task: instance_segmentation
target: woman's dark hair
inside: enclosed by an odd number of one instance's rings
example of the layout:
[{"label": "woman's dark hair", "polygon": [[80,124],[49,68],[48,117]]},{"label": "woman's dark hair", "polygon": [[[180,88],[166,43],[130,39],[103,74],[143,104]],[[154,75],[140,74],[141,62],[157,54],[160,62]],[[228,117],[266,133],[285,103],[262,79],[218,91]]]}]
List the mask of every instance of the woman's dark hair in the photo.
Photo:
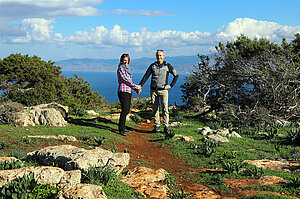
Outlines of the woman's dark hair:
[{"label": "woman's dark hair", "polygon": [[122,54],[120,58],[120,63],[123,63],[124,58],[127,57],[128,59],[128,64],[130,64],[130,59],[129,54]]}]

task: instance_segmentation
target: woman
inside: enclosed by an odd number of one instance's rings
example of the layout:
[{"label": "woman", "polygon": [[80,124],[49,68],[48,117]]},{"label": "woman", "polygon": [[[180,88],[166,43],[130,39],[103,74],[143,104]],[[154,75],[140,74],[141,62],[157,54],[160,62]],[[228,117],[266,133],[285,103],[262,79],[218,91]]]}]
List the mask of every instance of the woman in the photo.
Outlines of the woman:
[{"label": "woman", "polygon": [[121,58],[120,59],[120,63],[117,70],[118,82],[119,86],[118,87],[118,97],[121,103],[121,110],[122,108],[121,114],[119,120],[119,126],[118,124],[119,129],[119,133],[124,136],[126,136],[126,133],[131,133],[125,127],[126,117],[128,114],[130,110],[131,101],[132,93],[132,89],[136,91],[139,94],[141,91],[141,86],[137,85],[132,82],[132,73],[129,67],[130,61],[130,59],[129,54],[122,54]]}]

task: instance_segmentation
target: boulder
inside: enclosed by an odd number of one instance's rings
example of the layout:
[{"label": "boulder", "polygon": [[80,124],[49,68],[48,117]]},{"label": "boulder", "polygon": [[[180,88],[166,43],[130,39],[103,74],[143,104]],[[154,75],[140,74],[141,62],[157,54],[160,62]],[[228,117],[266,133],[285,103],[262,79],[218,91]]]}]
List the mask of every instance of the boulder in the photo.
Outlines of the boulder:
[{"label": "boulder", "polygon": [[72,187],[67,187],[59,191],[57,196],[55,197],[58,199],[101,199],[107,199],[107,197],[104,192],[101,186],[98,185],[88,184],[79,183]]},{"label": "boulder", "polygon": [[267,169],[281,170],[287,172],[292,173],[290,172],[300,171],[300,165],[299,163],[295,161],[279,160],[274,160],[262,159],[260,160],[246,160],[242,161],[253,165],[260,168]]},{"label": "boulder", "polygon": [[128,153],[114,153],[108,150],[103,149],[98,147],[92,150],[87,150],[70,145],[61,145],[59,146],[52,146],[36,151],[27,154],[27,158],[35,160],[41,162],[52,162],[65,170],[70,170],[79,169],[85,171],[87,171],[90,166],[99,167],[111,167],[119,173],[129,164],[130,156]]},{"label": "boulder", "polygon": [[212,134],[213,130],[211,129],[209,128],[211,127],[206,126],[202,128],[198,128],[197,133],[204,135],[207,135]]},{"label": "boulder", "polygon": [[175,140],[179,139],[183,139],[182,140],[187,142],[191,142],[195,141],[193,137],[194,136],[184,136],[180,134],[177,134],[173,137],[177,138]]},{"label": "boulder", "polygon": [[58,126],[60,127],[68,125],[65,119],[67,118],[68,108],[61,105],[54,103],[50,103],[52,104],[43,104],[31,107],[27,107],[22,111],[18,113],[16,118],[15,123],[20,126],[28,126],[43,125]]},{"label": "boulder", "polygon": [[76,141],[78,140],[74,137],[73,136],[61,135],[56,136],[52,135],[38,135],[32,136],[34,135],[30,135],[22,137],[25,138],[34,138],[49,139],[54,139],[63,140],[72,141]]},{"label": "boulder", "polygon": [[217,134],[221,136],[228,137],[235,137],[242,138],[237,132],[233,131],[232,132],[228,129],[224,128],[225,129],[221,129],[213,130],[209,128],[211,127],[206,126],[202,128],[198,128],[197,133],[204,135],[204,136],[209,135],[217,135]]},{"label": "boulder", "polygon": [[93,110],[87,110],[87,114],[90,115],[99,115],[99,113],[98,113]]},{"label": "boulder", "polygon": [[24,174],[28,176],[32,174],[33,173],[35,178],[39,184],[45,184],[53,186],[63,187],[68,186],[72,186],[76,184],[80,183],[81,177],[81,170],[65,171],[63,169],[56,167],[42,166],[38,167],[34,167],[30,166],[32,167],[27,167],[18,169],[10,170],[0,170],[0,187],[4,185],[18,177],[22,177],[25,175]]},{"label": "boulder", "polygon": [[225,136],[226,137],[230,135],[229,129],[225,129],[227,128],[223,129],[216,129],[218,130],[214,131],[214,134],[218,134],[222,136]]},{"label": "boulder", "polygon": [[167,173],[168,172],[163,169],[159,169],[155,170],[150,168],[144,167],[137,167],[129,171],[125,177],[121,179],[121,181],[127,184],[132,188],[135,190],[140,192],[145,198],[160,199],[167,199],[167,192],[168,188],[166,184],[167,183],[161,182],[164,180]]},{"label": "boulder", "polygon": [[203,139],[216,143],[225,143],[230,141],[225,137],[223,137],[217,134],[211,134],[213,135],[209,135]]}]

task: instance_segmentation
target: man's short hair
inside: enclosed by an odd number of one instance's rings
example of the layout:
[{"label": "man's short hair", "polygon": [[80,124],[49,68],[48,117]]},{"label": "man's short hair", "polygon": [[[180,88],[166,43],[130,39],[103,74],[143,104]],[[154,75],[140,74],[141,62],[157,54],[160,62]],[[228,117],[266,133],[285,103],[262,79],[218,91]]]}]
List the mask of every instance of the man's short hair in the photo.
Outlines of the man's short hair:
[{"label": "man's short hair", "polygon": [[157,49],[156,54],[158,54],[158,52],[163,52],[164,54],[164,50],[158,50]]}]

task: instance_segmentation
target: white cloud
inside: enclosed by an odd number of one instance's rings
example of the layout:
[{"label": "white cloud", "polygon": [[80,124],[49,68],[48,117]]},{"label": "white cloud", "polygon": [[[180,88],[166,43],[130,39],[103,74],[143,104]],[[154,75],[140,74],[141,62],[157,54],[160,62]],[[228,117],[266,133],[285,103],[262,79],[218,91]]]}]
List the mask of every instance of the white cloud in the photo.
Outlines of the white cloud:
[{"label": "white cloud", "polygon": [[55,21],[51,20],[48,20],[41,18],[33,18],[29,19],[24,19],[21,24],[22,30],[27,34],[24,36],[19,37],[12,39],[13,44],[14,43],[26,43],[34,41],[45,42],[47,42],[51,40],[52,36],[52,31],[54,27],[51,25],[49,25]]},{"label": "white cloud", "polygon": [[138,32],[129,32],[126,30],[122,30],[120,26],[116,25],[110,30],[101,25],[88,31],[79,31],[74,35],[66,37],[60,36],[59,41],[76,43],[84,45],[86,44],[99,46],[135,47],[140,51],[143,49],[161,47],[168,48],[190,46],[206,46],[210,49],[210,47],[216,45],[219,41],[223,42],[236,39],[236,37],[243,34],[251,38],[266,38],[276,42],[280,42],[283,35],[287,38],[292,38],[295,33],[300,32],[300,26],[285,26],[272,22],[262,21],[246,18],[239,18],[217,30],[216,33],[201,32],[199,31],[189,32],[169,30],[165,30],[157,32],[149,32],[145,27]]},{"label": "white cloud", "polygon": [[123,13],[133,15],[150,16],[170,16],[175,14],[169,14],[165,12],[158,10],[128,10],[120,9],[116,9],[109,13],[114,14],[125,14]]},{"label": "white cloud", "polygon": [[229,40],[233,40],[241,34],[243,34],[251,38],[266,38],[275,42],[281,42],[283,34],[288,39],[293,39],[296,32],[300,33],[300,26],[285,26],[272,22],[262,21],[246,18],[239,18],[218,29],[215,33],[203,32],[197,31],[189,32],[170,30],[164,30],[156,32],[151,32],[144,28],[137,32],[130,32],[121,28],[119,25],[115,25],[111,30],[103,26],[99,26],[86,30],[78,31],[72,35],[68,36],[65,36],[61,33],[53,33],[53,26],[54,20],[50,20],[39,18],[34,19],[26,19],[22,21],[21,26],[25,36],[14,37],[11,41],[14,42],[23,43],[35,41],[44,42],[57,42],[57,44],[66,46],[70,43],[91,47],[116,47],[125,49],[130,48],[135,49],[135,51],[140,52],[150,49],[156,48],[173,49],[185,47],[200,47],[209,50],[220,42],[225,42]]},{"label": "white cloud", "polygon": [[99,10],[93,7],[94,6],[103,3],[103,0],[84,0],[86,1],[80,0],[51,0],[51,2],[48,0],[1,0],[0,3],[1,8],[1,12],[0,16],[7,17],[14,19],[34,18],[38,17],[45,18],[51,17],[71,16],[75,17],[86,16],[93,16],[99,14]]},{"label": "white cloud", "polygon": [[266,38],[273,41],[280,42],[283,35],[287,38],[293,37],[294,33],[300,32],[300,26],[293,26],[295,27],[287,26],[283,26],[279,24],[272,22],[264,21],[260,21],[248,18],[237,18],[237,19],[232,22],[231,22],[217,30],[216,35],[217,38],[230,39],[234,39],[242,34],[244,34],[251,38]]}]

